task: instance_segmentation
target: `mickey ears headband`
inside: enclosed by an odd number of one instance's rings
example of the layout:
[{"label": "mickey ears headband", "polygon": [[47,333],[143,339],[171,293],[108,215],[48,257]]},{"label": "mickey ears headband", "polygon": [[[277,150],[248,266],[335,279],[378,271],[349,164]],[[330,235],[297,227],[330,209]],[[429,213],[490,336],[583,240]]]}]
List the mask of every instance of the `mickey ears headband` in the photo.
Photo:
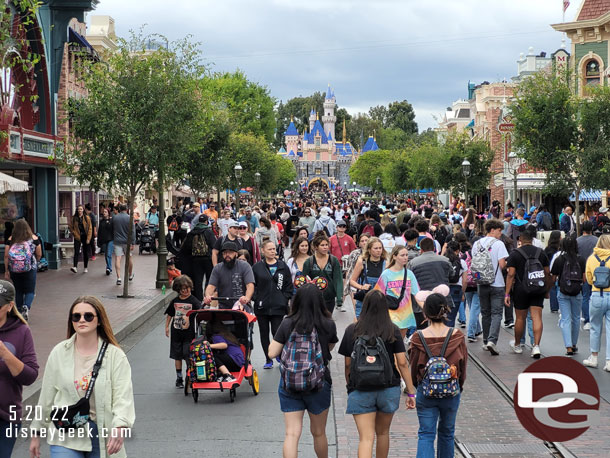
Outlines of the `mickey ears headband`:
[{"label": "mickey ears headband", "polygon": [[436,287],[431,291],[426,291],[422,290],[418,292],[415,296],[416,301],[420,304],[424,304],[428,296],[434,293],[440,294],[446,297],[450,294],[450,290],[447,285],[441,284]]},{"label": "mickey ears headband", "polygon": [[296,276],[294,281],[294,285],[297,289],[307,284],[313,284],[321,291],[325,290],[328,286],[328,281],[323,277],[317,277],[313,280],[308,277],[309,276],[301,275]]}]

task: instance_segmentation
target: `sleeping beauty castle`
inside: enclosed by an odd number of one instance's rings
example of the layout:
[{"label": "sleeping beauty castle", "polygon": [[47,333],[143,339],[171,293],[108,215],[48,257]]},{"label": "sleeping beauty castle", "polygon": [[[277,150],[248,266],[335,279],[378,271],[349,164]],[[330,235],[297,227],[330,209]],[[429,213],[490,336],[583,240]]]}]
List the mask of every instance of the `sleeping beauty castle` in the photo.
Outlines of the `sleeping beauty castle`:
[{"label": "sleeping beauty castle", "polygon": [[295,167],[300,187],[316,191],[325,191],[329,189],[348,188],[352,187],[348,171],[359,155],[371,150],[379,149],[374,137],[370,136],[359,153],[346,138],[346,129],[344,121],[342,140],[338,142],[334,137],[337,118],[335,115],[336,103],[335,95],[329,84],[324,101],[322,118],[314,109],[310,112],[309,121],[309,129],[300,134],[294,124],[292,119],[284,135],[285,148],[281,148],[277,153],[292,161]]}]

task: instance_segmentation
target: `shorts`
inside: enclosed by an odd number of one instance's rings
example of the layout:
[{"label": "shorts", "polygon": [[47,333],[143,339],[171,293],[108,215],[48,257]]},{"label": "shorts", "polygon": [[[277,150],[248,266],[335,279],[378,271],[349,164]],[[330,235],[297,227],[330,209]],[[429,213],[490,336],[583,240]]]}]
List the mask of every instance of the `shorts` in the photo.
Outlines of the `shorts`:
[{"label": "shorts", "polygon": [[178,340],[170,340],[170,359],[179,360],[188,360],[189,356],[189,351],[191,340],[186,341]]},{"label": "shorts", "polygon": [[545,297],[544,295],[534,295],[528,294],[518,288],[514,288],[512,297],[514,304],[514,308],[517,310],[528,310],[531,306],[543,308],[543,305]]},{"label": "shorts", "polygon": [[114,252],[115,256],[119,257],[120,256],[124,256],[127,251],[127,244],[114,244]]},{"label": "shorts", "polygon": [[307,410],[310,414],[317,415],[322,413],[330,407],[331,399],[331,384],[324,380],[323,388],[315,392],[301,393],[290,393],[283,389],[281,378],[278,390],[281,412],[295,412]]},{"label": "shorts", "polygon": [[393,386],[388,388],[372,391],[366,391],[354,390],[348,394],[347,406],[346,413],[354,415],[376,412],[389,413],[393,413],[399,408],[401,395],[400,386]]}]

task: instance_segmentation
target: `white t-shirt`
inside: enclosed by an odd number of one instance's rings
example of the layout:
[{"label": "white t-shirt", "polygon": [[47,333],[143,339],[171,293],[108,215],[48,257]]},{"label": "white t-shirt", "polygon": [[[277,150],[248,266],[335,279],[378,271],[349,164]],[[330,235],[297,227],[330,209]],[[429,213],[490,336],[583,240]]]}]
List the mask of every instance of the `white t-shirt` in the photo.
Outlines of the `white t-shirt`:
[{"label": "white t-shirt", "polygon": [[508,257],[508,253],[504,244],[501,240],[496,239],[493,237],[487,236],[475,242],[472,249],[473,256],[482,247],[489,249],[490,245],[492,244],[490,253],[493,265],[496,272],[496,277],[494,282],[489,286],[496,287],[505,287],[505,282],[501,270],[498,265],[499,260],[504,259]]},{"label": "white t-shirt", "polygon": [[460,268],[459,278],[456,284],[460,286],[462,286],[462,277],[463,273],[467,271],[468,268],[467,265],[466,261],[464,259],[460,259],[461,269]]}]

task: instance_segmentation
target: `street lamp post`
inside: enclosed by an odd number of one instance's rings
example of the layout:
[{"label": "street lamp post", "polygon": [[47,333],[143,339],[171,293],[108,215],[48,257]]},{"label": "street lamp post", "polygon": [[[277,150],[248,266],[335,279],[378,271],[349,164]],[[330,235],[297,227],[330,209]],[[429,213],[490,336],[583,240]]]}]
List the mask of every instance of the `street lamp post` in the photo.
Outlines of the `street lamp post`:
[{"label": "street lamp post", "polygon": [[377,176],[376,179],[376,191],[377,191],[381,190],[379,189],[381,180],[379,176]]},{"label": "street lamp post", "polygon": [[260,188],[261,174],[257,171],[255,174],[256,195],[257,198],[260,199]]},{"label": "street lamp post", "polygon": [[356,187],[356,182],[355,181],[352,183],[353,187],[353,191],[355,191]]},{"label": "street lamp post", "polygon": [[470,162],[466,159],[464,159],[464,160],[461,165],[462,165],[462,169],[463,175],[465,179],[465,200],[466,208],[470,207],[469,206],[468,193],[468,179],[471,173],[471,166]]},{"label": "street lamp post", "polygon": [[236,210],[236,217],[239,217],[240,201],[240,194],[241,182],[242,172],[243,168],[238,161],[234,168],[235,177],[237,180],[237,189],[235,194]]},{"label": "street lamp post", "polygon": [[509,158],[508,164],[512,174],[513,182],[513,193],[512,202],[514,207],[516,208],[517,192],[518,170],[521,164],[521,160],[513,150],[508,155],[508,160]]}]

